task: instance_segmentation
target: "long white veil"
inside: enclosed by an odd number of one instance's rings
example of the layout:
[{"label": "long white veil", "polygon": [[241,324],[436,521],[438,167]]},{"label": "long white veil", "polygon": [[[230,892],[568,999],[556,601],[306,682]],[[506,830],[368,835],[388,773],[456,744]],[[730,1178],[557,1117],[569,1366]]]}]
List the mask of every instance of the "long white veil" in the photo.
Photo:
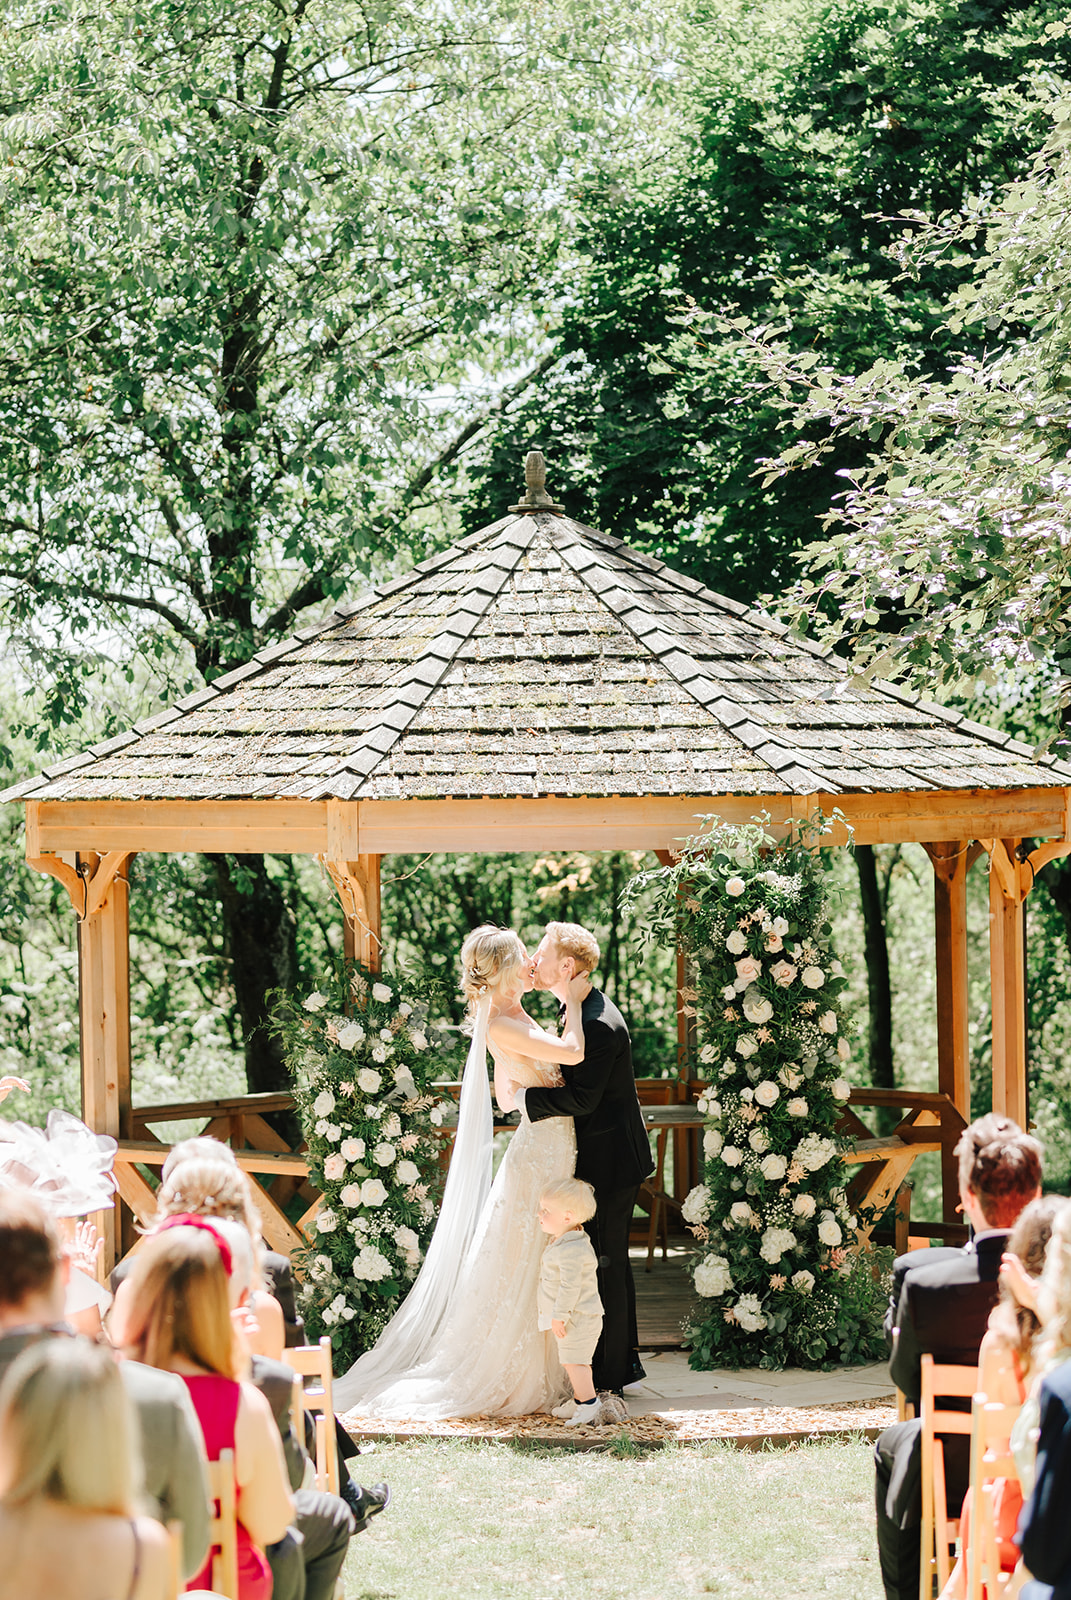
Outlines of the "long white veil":
[{"label": "long white veil", "polygon": [[490,995],[480,1000],[462,1081],[457,1130],[439,1216],[420,1273],[405,1300],[376,1343],[333,1385],[336,1409],[348,1410],[405,1376],[434,1353],[440,1331],[453,1306],[461,1273],[492,1183],[493,1118],[486,1058]]}]

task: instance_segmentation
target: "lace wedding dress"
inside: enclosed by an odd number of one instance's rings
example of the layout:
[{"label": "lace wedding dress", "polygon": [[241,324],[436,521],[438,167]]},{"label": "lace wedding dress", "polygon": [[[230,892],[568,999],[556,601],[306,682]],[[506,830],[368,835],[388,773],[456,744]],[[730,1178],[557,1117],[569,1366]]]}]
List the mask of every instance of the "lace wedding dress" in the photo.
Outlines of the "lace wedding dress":
[{"label": "lace wedding dress", "polygon": [[424,1420],[480,1415],[523,1415],[547,1409],[569,1393],[552,1334],[538,1331],[536,1293],[544,1238],[536,1212],[546,1182],[573,1173],[576,1153],[573,1119],[554,1117],[532,1125],[525,1117],[513,1135],[494,1182],[490,1185],[491,1111],[486,1066],[486,1005],[479,1013],[463,1081],[458,1132],[439,1219],[418,1281],[378,1341],[333,1387],[336,1409],[364,1417]]}]

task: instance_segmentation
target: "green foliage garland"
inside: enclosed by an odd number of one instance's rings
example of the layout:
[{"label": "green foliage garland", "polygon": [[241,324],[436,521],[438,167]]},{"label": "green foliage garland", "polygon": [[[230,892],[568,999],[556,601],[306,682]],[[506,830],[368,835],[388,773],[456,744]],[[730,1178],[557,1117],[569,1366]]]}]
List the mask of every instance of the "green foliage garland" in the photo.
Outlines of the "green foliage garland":
[{"label": "green foliage garland", "polygon": [[718,824],[687,840],[675,864],[633,880],[632,891],[655,882],[660,890],[652,938],[684,940],[696,986],[683,995],[698,1022],[701,1066],[709,1083],[698,1104],[705,1115],[704,1180],[685,1200],[684,1218],[703,1245],[692,1268],[696,1292],[706,1305],[689,1330],[693,1368],[813,1366],[872,1358],[880,1353],[879,1298],[869,1258],[850,1251],[856,1220],[848,1207],[837,1120],[851,1089],[842,1071],[850,1053],[841,1001],[846,979],[833,947],[818,839],[829,825],[819,816],[778,842],[765,830],[766,817],[744,827]]},{"label": "green foliage garland", "polygon": [[305,1252],[301,1306],[310,1338],[331,1335],[337,1369],[343,1370],[376,1340],[416,1276],[436,1211],[435,1195],[442,1144],[438,1131],[452,1103],[437,1096],[432,1079],[448,1073],[456,1048],[427,1021],[428,984],[375,974],[350,964],[305,998],[277,993],[272,1023],[283,1039],[307,1147],[310,1177],[323,1193],[323,1204],[315,1220],[316,1243]]}]

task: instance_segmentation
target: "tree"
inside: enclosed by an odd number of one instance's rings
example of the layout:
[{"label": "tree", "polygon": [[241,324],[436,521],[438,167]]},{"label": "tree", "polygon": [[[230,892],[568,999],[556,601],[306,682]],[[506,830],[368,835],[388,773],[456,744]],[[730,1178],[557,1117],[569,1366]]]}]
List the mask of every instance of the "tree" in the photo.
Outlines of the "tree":
[{"label": "tree", "polygon": [[[633,89],[619,40],[633,46],[637,18],[617,0],[593,10],[575,0],[540,6],[293,0],[121,0],[103,8],[16,2],[0,27],[0,619],[26,678],[42,688],[24,722],[43,746],[80,719],[100,687],[87,641],[111,650],[129,675],[146,659],[171,693],[204,683],[289,631],[307,608],[333,600],[358,573],[418,554],[450,530],[449,510],[440,514],[441,475],[501,405],[521,394],[546,360],[536,307],[568,226],[568,208],[553,203],[585,169],[593,133],[607,158]],[[294,954],[281,900],[261,859],[212,858],[255,1087],[283,1082],[281,1048],[254,1024],[267,987],[292,980]],[[249,929],[257,928],[259,967],[244,957]]]},{"label": "tree", "polygon": [[1050,85],[1068,76],[1068,41],[1045,24],[1063,13],[1060,6],[966,0],[898,0],[893,5],[819,0],[741,0],[700,14],[691,70],[682,77],[674,136],[643,151],[633,176],[592,188],[581,238],[584,272],[564,309],[557,365],[499,419],[465,515],[476,526],[500,502],[519,448],[538,438],[555,455],[555,491],[576,515],[626,538],[743,602],[787,586],[796,573],[794,555],[814,534],[839,485],[838,473],[865,460],[865,441],[838,431],[830,440],[825,417],[811,417],[806,431],[831,445],[808,474],[756,479],[755,461],[779,453],[786,415],[777,388],[753,383],[748,347],[724,321],[731,315],[779,332],[786,352],[812,353],[847,377],[881,360],[917,362],[922,373],[941,374],[957,342],[942,321],[945,298],[971,272],[971,249],[933,255],[908,279],[888,252],[903,232],[899,211],[959,212],[1024,170],[1043,135]]}]

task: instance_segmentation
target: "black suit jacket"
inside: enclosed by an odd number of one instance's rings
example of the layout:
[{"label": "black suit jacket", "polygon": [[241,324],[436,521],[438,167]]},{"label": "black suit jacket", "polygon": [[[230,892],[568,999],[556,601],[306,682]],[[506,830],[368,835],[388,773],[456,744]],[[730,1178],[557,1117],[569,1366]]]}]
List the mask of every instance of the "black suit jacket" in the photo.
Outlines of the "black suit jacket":
[{"label": "black suit jacket", "polygon": [[973,1249],[955,1252],[933,1264],[915,1268],[906,1273],[897,1315],[898,1330],[890,1364],[890,1375],[909,1400],[918,1403],[921,1389],[921,1355],[930,1353],[938,1363],[975,1365],[990,1313],[999,1295],[999,1268],[1009,1234],[1005,1231],[990,1231],[976,1236]]},{"label": "black suit jacket", "polygon": [[902,1291],[907,1274],[915,1269],[936,1265],[947,1260],[953,1260],[963,1254],[963,1248],[943,1247],[916,1249],[896,1258],[893,1263],[891,1292],[883,1324],[888,1349],[891,1353]]},{"label": "black suit jacket", "polygon": [[1025,1564],[1034,1578],[1053,1587],[1053,1600],[1063,1600],[1071,1591],[1071,1517],[1067,1516],[1071,1498],[1071,1361],[1066,1361],[1045,1375],[1039,1391],[1040,1417],[1035,1486],[1021,1516],[1018,1535]]},{"label": "black suit jacket", "polygon": [[635,1083],[629,1034],[622,1015],[601,991],[593,988],[581,1006],[586,1055],[579,1065],[563,1068],[564,1088],[527,1088],[524,1105],[532,1123],[553,1116],[574,1116],[577,1146],[576,1176],[588,1182],[601,1193],[637,1186],[654,1169],[648,1134],[642,1118]]}]

